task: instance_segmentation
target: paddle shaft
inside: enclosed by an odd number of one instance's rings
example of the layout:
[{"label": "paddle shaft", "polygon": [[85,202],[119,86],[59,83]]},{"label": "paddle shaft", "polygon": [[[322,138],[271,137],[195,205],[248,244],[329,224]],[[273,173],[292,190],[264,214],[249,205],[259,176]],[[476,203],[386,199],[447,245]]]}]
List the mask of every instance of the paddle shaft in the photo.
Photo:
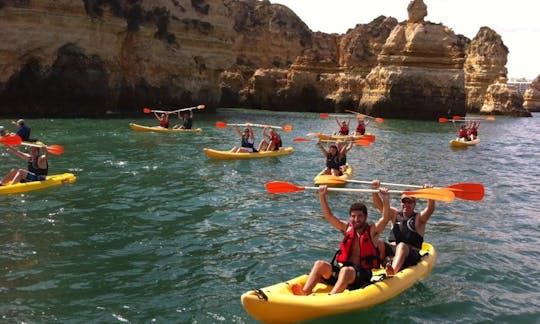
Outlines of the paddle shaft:
[{"label": "paddle shaft", "polygon": [[183,111],[191,110],[196,109],[200,109],[204,108],[204,105],[193,106],[195,107],[184,108],[170,111],[158,110],[151,110],[151,112],[162,113],[175,113]]}]

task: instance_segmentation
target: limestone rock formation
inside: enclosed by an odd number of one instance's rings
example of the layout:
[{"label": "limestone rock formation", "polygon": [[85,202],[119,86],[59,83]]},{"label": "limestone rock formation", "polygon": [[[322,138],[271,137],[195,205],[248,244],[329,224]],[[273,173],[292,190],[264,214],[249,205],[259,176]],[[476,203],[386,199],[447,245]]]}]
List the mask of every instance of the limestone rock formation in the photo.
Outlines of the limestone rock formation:
[{"label": "limestone rock formation", "polygon": [[533,112],[540,112],[540,74],[531,84],[524,94],[524,102],[523,107],[527,109],[528,111]]},{"label": "limestone rock formation", "polygon": [[523,108],[523,98],[520,93],[510,87],[506,84],[506,80],[503,79],[489,86],[486,92],[484,103],[479,113],[488,114],[507,115],[523,117],[532,117],[531,113],[527,110]]},{"label": "limestone rock formation", "polygon": [[[216,107],[237,107],[308,111],[340,111],[356,107],[391,117],[431,119],[445,115],[464,114],[465,108],[464,74],[463,70],[464,50],[469,40],[442,25],[424,22],[428,9],[422,0],[414,0],[409,3],[409,21],[400,23],[394,18],[381,16],[366,24],[359,24],[342,35],[313,32],[287,7],[264,0],[55,0],[0,1],[0,110],[20,116],[101,115],[108,111],[120,113],[140,112],[141,108],[158,104],[165,107],[183,107],[203,103],[211,110]],[[497,38],[485,36],[479,40],[477,56],[486,51],[486,58],[471,60],[473,86],[477,83],[486,88],[493,81],[491,74],[507,74],[490,67],[495,64],[488,58],[496,54],[506,55]],[[485,69],[490,78],[481,78]]]},{"label": "limestone rock formation", "polygon": [[392,118],[435,119],[441,116],[464,115],[466,111],[463,67],[465,48],[468,40],[460,35],[455,35],[452,30],[442,25],[426,22],[414,23],[408,22],[397,25],[388,38],[378,57],[378,66],[374,68],[366,78],[360,105],[360,110],[373,115]]},{"label": "limestone rock formation", "polygon": [[504,83],[506,82],[507,70],[505,66],[507,62],[508,49],[504,44],[499,34],[488,27],[482,27],[477,34],[467,47],[466,52],[466,59],[464,65],[468,112],[478,112],[484,103],[484,97],[489,86],[497,81]]}]

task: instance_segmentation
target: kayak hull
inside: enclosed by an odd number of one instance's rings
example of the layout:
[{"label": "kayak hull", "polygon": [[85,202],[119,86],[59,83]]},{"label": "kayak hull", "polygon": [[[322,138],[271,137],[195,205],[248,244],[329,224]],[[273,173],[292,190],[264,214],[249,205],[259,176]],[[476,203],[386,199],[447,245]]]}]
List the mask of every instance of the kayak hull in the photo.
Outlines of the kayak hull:
[{"label": "kayak hull", "polygon": [[208,148],[204,148],[204,151],[207,156],[212,159],[251,159],[280,156],[292,154],[295,150],[291,147],[282,147],[276,151],[262,151],[255,153],[235,153],[228,151],[223,151],[215,150]]},{"label": "kayak hull", "polygon": [[202,132],[202,128],[183,129],[179,129],[165,128],[158,126],[145,126],[133,123],[130,123],[129,125],[131,129],[132,129],[139,132],[146,132],[167,133],[195,133]]},{"label": "kayak hull", "polygon": [[302,322],[328,316],[364,310],[386,301],[396,296],[411,287],[418,281],[428,276],[434,266],[437,257],[435,249],[429,243],[423,243],[421,254],[425,255],[417,265],[404,269],[394,276],[385,278],[376,282],[377,277],[384,273],[384,269],[381,268],[373,271],[372,283],[363,288],[351,291],[347,290],[339,294],[329,295],[332,287],[326,284],[318,283],[310,296],[295,296],[292,292],[290,287],[294,284],[304,284],[308,276],[304,275],[267,287],[246,292],[241,297],[241,302],[244,308],[254,319],[266,323],[291,323]]},{"label": "kayak hull", "polygon": [[318,138],[321,140],[326,140],[345,141],[355,141],[363,139],[368,139],[373,136],[371,133],[367,133],[364,135],[342,135],[322,134],[318,134]]},{"label": "kayak hull", "polygon": [[480,140],[481,139],[477,138],[471,141],[461,141],[456,139],[452,139],[450,142],[450,146],[455,147],[465,147],[477,145],[480,141]]},{"label": "kayak hull", "polygon": [[27,192],[65,184],[72,183],[76,181],[75,175],[69,173],[60,174],[52,175],[47,176],[46,180],[40,181],[36,181],[13,184],[13,185],[0,186],[0,194],[15,194]]},{"label": "kayak hull", "polygon": [[[353,170],[352,166],[348,165],[347,169],[345,171],[341,176],[327,175],[323,174],[322,171],[316,176],[315,175],[314,181],[315,185],[339,186],[342,186],[346,184],[346,180],[349,180],[353,175]],[[336,183],[335,179],[343,180],[343,182],[341,183]]]}]

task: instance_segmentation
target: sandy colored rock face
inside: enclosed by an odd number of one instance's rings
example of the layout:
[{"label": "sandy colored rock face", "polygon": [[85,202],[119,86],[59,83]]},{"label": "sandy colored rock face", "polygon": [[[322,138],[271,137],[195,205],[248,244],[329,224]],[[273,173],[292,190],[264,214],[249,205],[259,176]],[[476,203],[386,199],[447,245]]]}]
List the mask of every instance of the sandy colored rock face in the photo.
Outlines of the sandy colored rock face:
[{"label": "sandy colored rock face", "polygon": [[538,76],[531,84],[524,94],[524,102],[523,107],[529,111],[532,112],[540,112],[540,76]]},{"label": "sandy colored rock face", "polygon": [[112,1],[34,0],[30,1],[5,1],[0,9],[0,104],[17,115],[100,115],[107,111],[123,113],[139,111],[141,107],[152,106],[158,102],[165,106],[190,106],[204,102],[210,111],[216,107],[250,107],[281,110],[292,109],[303,111],[335,111],[360,108],[395,117],[430,119],[444,112],[462,114],[470,107],[480,109],[485,91],[497,76],[506,75],[505,68],[507,51],[501,41],[487,32],[478,37],[478,42],[465,51],[469,40],[442,25],[424,22],[428,9],[422,0],[410,1],[408,8],[409,20],[400,24],[394,18],[381,16],[366,24],[358,24],[342,35],[313,32],[288,7],[257,0],[144,0],[138,1],[116,0]]}]

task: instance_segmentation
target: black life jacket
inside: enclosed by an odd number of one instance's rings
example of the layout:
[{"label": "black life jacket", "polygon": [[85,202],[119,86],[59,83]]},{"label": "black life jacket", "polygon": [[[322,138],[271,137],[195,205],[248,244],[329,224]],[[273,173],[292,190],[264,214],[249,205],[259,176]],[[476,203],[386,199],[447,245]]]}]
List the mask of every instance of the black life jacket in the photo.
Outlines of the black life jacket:
[{"label": "black life jacket", "polygon": [[340,164],[341,166],[339,159],[339,154],[333,155],[332,155],[329,153],[328,152],[326,159],[326,167],[333,169],[339,170]]},{"label": "black life jacket", "polygon": [[394,242],[399,243],[403,242],[411,245],[421,249],[423,241],[423,237],[416,231],[415,224],[415,220],[419,213],[416,213],[406,221],[401,211],[396,218],[396,223],[393,227],[389,235],[389,242]]},{"label": "black life jacket", "polygon": [[48,173],[48,163],[47,161],[47,166],[45,169],[39,168],[37,161],[32,161],[30,158],[28,161],[28,171],[33,173],[37,175],[42,175],[46,176]]}]

